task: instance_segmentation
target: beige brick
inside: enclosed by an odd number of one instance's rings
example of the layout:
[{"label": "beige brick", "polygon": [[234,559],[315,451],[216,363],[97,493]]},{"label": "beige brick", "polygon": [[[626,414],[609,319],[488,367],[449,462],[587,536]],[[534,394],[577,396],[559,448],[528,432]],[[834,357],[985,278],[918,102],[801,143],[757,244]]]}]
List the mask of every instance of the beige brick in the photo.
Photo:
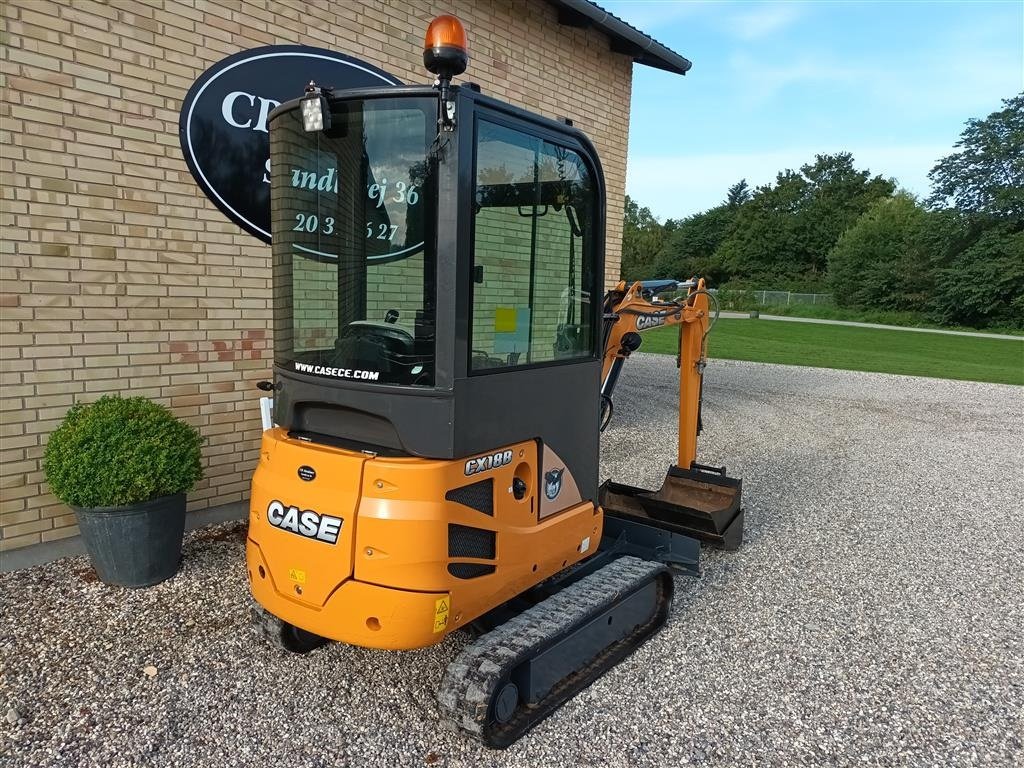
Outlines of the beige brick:
[{"label": "beige brick", "polygon": [[65,527],[58,528],[51,530],[41,532],[41,542],[47,542],[67,538],[78,535],[79,531],[77,524],[73,524],[71,523],[64,523]]},{"label": "beige brick", "polygon": [[47,529],[52,528],[52,521],[48,519],[42,519],[11,525],[5,525],[3,531],[5,540],[9,537],[16,537],[39,532]]},{"label": "beige brick", "polygon": [[[8,551],[40,543],[40,534],[35,533],[24,535],[5,535],[0,541],[0,552]],[[5,529],[4,533],[7,533]]]},{"label": "beige brick", "polygon": [[[0,514],[0,524],[5,529],[9,529],[9,527],[23,523],[34,521],[40,518],[38,510],[27,510]],[[8,503],[4,502],[5,506]],[[24,505],[22,500],[21,504]]]},{"label": "beige brick", "polygon": [[[0,485],[6,517],[0,520],[0,550],[75,535],[74,516],[45,492],[39,464],[45,440],[71,404],[112,390],[161,398],[208,437],[203,453],[208,477],[190,498],[193,510],[245,497],[261,434],[253,401],[255,381],[269,375],[270,250],[238,230],[199,191],[182,160],[176,132],[182,95],[206,67],[229,53],[275,42],[316,45],[363,57],[410,83],[425,80],[419,48],[424,27],[437,9],[429,4],[362,0],[359,4],[237,1],[215,3],[132,0],[53,2],[8,0],[2,11],[7,58],[0,61],[0,85],[5,88],[0,114],[0,172],[4,177],[0,248],[2,276],[18,288],[0,290],[3,326],[0,440],[15,441],[0,447]],[[487,93],[550,116],[569,115],[595,141],[604,162],[608,195],[607,263],[612,280],[619,260],[631,68],[628,58],[611,53],[601,33],[558,26],[553,8],[541,0],[514,3],[457,1],[452,9],[468,24],[475,53],[469,74]],[[555,66],[564,76],[553,86],[548,72]],[[49,524],[40,531],[16,527]]]}]

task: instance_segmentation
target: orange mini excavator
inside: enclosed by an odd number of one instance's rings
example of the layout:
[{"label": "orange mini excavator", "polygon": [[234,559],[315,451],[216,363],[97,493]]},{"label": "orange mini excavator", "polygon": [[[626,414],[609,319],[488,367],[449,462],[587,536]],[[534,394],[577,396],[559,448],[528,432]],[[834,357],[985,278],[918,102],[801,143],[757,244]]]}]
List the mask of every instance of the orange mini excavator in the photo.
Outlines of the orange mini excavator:
[{"label": "orange mini excavator", "polygon": [[[274,378],[259,387],[273,393],[273,427],[265,431],[253,483],[246,560],[258,621],[275,644],[302,653],[332,640],[380,649],[415,649],[436,644],[458,629],[478,634],[447,667],[437,690],[442,717],[490,747],[505,747],[636,648],[666,622],[673,593],[673,570],[697,575],[700,542],[734,549],[743,534],[739,481],[695,462],[710,296],[702,281],[621,284],[600,300],[604,271],[605,193],[600,162],[591,142],[567,120],[549,120],[484,95],[475,85],[451,85],[468,61],[465,34],[457,18],[442,16],[428,29],[424,58],[435,84],[335,91],[310,83],[303,97],[277,107],[270,118],[272,185]],[[657,493],[598,479],[600,430],[611,415],[611,396],[624,360],[640,345],[639,330],[669,324],[680,325],[680,455]]]}]

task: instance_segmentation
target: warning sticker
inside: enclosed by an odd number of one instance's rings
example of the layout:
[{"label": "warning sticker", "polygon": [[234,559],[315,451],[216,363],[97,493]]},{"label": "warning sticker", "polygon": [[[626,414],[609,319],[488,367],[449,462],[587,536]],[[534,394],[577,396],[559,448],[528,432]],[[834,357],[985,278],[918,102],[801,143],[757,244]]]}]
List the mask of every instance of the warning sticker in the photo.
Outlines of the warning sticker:
[{"label": "warning sticker", "polygon": [[450,598],[446,596],[435,601],[435,606],[433,632],[438,633],[444,631],[448,623],[448,617],[450,605]]},{"label": "warning sticker", "polygon": [[289,579],[296,582],[301,584],[305,584],[306,580],[306,572],[303,570],[293,568],[288,570],[288,575]]},{"label": "warning sticker", "polygon": [[515,333],[517,326],[517,310],[513,307],[496,307],[494,317],[494,331],[497,333]]}]

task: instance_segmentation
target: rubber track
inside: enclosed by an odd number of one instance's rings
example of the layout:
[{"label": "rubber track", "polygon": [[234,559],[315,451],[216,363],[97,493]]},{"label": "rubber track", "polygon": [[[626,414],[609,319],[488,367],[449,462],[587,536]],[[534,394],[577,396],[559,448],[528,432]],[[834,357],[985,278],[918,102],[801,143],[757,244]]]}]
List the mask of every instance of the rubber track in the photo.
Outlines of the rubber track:
[{"label": "rubber track", "polygon": [[[620,558],[550,597],[471,643],[447,668],[438,692],[438,702],[442,716],[460,730],[489,746],[501,748],[509,745],[565,702],[629,654],[665,622],[672,591],[671,575],[663,564],[628,556]],[[647,623],[619,642],[605,649],[587,664],[557,684],[545,699],[531,706],[521,704],[509,723],[499,724],[491,719],[490,704],[496,690],[516,667],[574,626],[599,613],[652,579],[659,581],[659,606]]]},{"label": "rubber track", "polygon": [[260,606],[256,605],[251,607],[251,613],[252,623],[264,637],[268,641],[276,648],[283,651],[289,650],[284,641],[282,635],[282,624],[281,620],[271,614]]},{"label": "rubber track", "polygon": [[251,607],[251,613],[252,623],[263,636],[277,649],[294,654],[302,654],[307,653],[330,642],[325,638],[317,638],[314,634],[302,639],[291,639],[287,632],[295,632],[293,628],[257,604]]}]

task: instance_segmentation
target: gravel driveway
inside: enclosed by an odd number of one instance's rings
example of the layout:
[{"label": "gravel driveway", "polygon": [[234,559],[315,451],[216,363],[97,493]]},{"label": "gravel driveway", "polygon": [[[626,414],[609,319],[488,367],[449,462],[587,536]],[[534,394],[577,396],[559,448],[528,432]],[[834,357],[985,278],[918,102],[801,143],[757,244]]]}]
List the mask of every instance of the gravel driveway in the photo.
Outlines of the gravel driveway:
[{"label": "gravel driveway", "polygon": [[[491,752],[465,741],[439,723],[434,700],[435,681],[465,639],[457,636],[425,652],[388,653],[335,645],[301,658],[274,652],[249,628],[241,523],[212,527],[188,535],[182,573],[144,592],[109,588],[95,581],[84,557],[0,576],[0,764],[7,765],[188,766],[474,766],[881,765],[888,766],[1021,765],[1024,761],[1024,530],[1020,520],[1024,497],[1024,388],[715,360],[708,368],[701,460],[725,464],[744,480],[748,535],[740,553],[706,553],[702,580],[680,578],[671,623],[637,652],[506,752]],[[604,437],[603,475],[650,487],[658,484],[675,449],[675,368],[671,357],[636,355],[624,372],[613,425]],[[22,717],[14,725],[2,718],[10,706]]]}]

